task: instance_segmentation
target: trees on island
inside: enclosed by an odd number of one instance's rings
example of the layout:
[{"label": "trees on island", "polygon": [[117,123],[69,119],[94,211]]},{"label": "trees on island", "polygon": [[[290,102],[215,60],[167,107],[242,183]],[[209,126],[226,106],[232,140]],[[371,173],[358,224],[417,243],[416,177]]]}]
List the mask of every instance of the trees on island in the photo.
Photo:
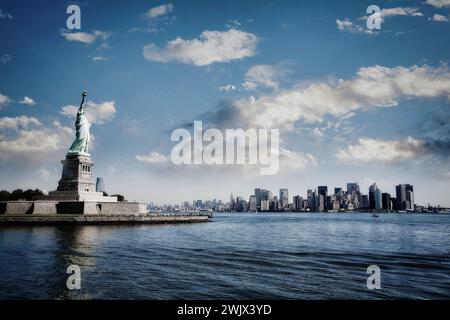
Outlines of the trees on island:
[{"label": "trees on island", "polygon": [[26,200],[30,201],[33,200],[38,197],[44,195],[44,193],[39,189],[34,189],[36,190],[29,189],[24,191],[21,189],[17,189],[11,192],[10,192],[6,190],[1,190],[0,193],[0,201],[9,201]]},{"label": "trees on island", "polygon": [[[10,192],[6,190],[1,190],[0,193],[0,201],[10,201],[25,200],[30,201],[35,200],[41,196],[45,195],[44,194],[40,189],[34,189],[36,190],[29,189],[24,191],[21,189],[17,189]],[[116,196],[118,199],[118,201],[125,201],[125,197],[123,195],[119,194],[115,194],[111,196]],[[105,192],[103,192],[104,197],[109,195]]]}]

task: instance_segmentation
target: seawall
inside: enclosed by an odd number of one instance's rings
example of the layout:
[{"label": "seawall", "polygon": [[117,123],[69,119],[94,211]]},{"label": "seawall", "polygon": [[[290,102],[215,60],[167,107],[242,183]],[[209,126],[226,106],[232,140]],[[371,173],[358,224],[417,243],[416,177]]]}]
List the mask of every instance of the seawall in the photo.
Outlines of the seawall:
[{"label": "seawall", "polygon": [[44,215],[31,214],[22,215],[0,215],[0,226],[5,225],[49,225],[60,224],[91,225],[114,224],[162,224],[185,223],[189,223],[208,222],[211,216],[206,214],[190,214],[186,215],[174,214],[151,214],[82,214],[78,215],[70,214]]},{"label": "seawall", "polygon": [[22,215],[26,214],[39,215],[72,214],[101,214],[105,215],[116,214],[143,214],[147,213],[146,204],[144,203],[123,201],[121,202],[110,202],[88,201],[68,201],[46,200],[36,200],[34,201],[4,201],[0,202],[0,215]]}]

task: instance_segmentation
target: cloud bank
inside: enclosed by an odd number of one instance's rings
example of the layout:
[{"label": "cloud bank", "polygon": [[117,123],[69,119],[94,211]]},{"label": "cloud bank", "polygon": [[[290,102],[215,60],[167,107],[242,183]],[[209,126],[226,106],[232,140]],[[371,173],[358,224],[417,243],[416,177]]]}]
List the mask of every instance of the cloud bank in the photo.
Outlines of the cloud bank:
[{"label": "cloud bank", "polygon": [[396,106],[401,99],[444,97],[450,100],[450,70],[445,66],[434,68],[427,65],[406,67],[401,66],[392,68],[376,65],[371,67],[360,68],[354,77],[348,80],[339,80],[315,82],[285,90],[280,90],[273,94],[222,102],[216,111],[204,114],[204,118],[218,126],[233,128],[234,127],[252,127],[292,129],[297,122],[302,121],[306,123],[321,123],[326,116],[339,117],[358,110],[380,107],[389,107]]}]

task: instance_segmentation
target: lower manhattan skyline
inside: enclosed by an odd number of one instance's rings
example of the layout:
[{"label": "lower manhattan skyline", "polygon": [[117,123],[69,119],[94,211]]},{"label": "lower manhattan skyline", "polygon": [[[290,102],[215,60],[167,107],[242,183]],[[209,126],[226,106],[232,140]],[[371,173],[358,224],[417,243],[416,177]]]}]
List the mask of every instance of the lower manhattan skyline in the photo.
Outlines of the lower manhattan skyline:
[{"label": "lower manhattan skyline", "polygon": [[289,188],[281,188],[278,193],[274,190],[262,188],[255,188],[253,193],[248,197],[231,193],[230,198],[226,200],[214,198],[210,199],[202,199],[198,198],[194,200],[161,204],[150,201],[147,208],[152,211],[182,212],[200,210],[208,210],[222,212],[322,212],[357,212],[364,211],[403,212],[444,213],[448,212],[449,208],[441,205],[434,205],[430,203],[417,203],[413,185],[407,184],[399,184],[395,186],[393,193],[382,189],[374,182],[366,191],[362,190],[357,182],[346,183],[346,188],[340,187],[329,188],[325,185],[317,186],[303,193],[295,192],[290,193]]}]

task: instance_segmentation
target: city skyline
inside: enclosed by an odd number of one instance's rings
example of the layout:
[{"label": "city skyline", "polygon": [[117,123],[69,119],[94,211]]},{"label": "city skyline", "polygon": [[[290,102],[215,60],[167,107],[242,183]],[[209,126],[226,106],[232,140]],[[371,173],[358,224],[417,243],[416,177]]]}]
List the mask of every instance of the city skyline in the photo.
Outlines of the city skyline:
[{"label": "city skyline", "polygon": [[[365,21],[370,1],[331,1],[320,6],[314,1],[283,1],[256,0],[223,2],[199,1],[133,1],[125,6],[121,0],[80,2],[81,30],[67,30],[67,3],[52,1],[20,1],[0,1],[0,35],[3,40],[0,54],[0,189],[37,188],[47,191],[54,190],[61,171],[59,160],[65,154],[74,134],[73,124],[80,91],[88,90],[87,116],[92,124],[90,153],[95,160],[92,177],[102,177],[108,194],[123,194],[129,200],[146,201],[153,199],[160,204],[197,198],[228,198],[231,189],[235,194],[244,194],[255,185],[271,189],[307,190],[309,186],[324,183],[336,186],[347,180],[357,181],[365,191],[375,180],[380,188],[392,194],[392,186],[404,182],[414,185],[417,203],[450,206],[450,129],[450,74],[449,61],[450,43],[441,39],[450,38],[449,7],[424,0],[381,2],[382,16],[381,30],[368,30]],[[179,127],[191,131],[194,121],[203,121],[204,128],[231,129],[280,129],[280,171],[274,176],[262,176],[258,165],[175,165],[171,160],[171,132]]]},{"label": "city skyline", "polygon": [[254,193],[246,197],[231,193],[229,201],[215,198],[208,200],[198,198],[190,201],[184,201],[179,204],[173,203],[158,205],[151,200],[148,207],[152,210],[188,210],[209,209],[217,211],[270,211],[274,212],[281,211],[310,211],[314,212],[345,211],[349,212],[362,210],[407,211],[425,212],[439,210],[449,210],[446,206],[415,202],[414,188],[411,184],[399,184],[394,186],[394,194],[380,189],[375,182],[368,188],[367,192],[362,191],[357,182],[346,183],[346,188],[338,187],[328,190],[328,186],[317,186],[308,190],[303,194],[294,192],[289,199],[289,189],[280,187],[278,197],[271,189],[255,188]]}]

